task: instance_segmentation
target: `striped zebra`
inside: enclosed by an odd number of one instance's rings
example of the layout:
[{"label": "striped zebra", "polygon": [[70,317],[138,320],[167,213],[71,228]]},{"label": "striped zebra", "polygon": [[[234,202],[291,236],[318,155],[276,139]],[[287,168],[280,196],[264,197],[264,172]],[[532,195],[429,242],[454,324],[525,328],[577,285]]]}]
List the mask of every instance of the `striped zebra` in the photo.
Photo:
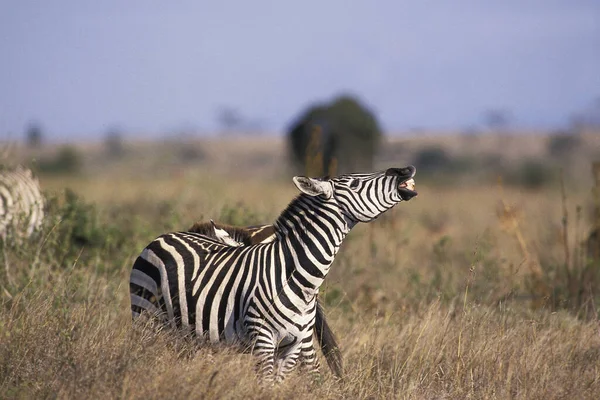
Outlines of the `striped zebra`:
[{"label": "striped zebra", "polygon": [[[264,225],[244,227],[238,227],[215,223],[211,218],[210,222],[197,222],[187,231],[197,233],[214,238],[228,245],[237,247],[242,246],[247,246],[264,243],[269,243],[275,240],[275,227],[272,225]],[[316,303],[316,310],[314,328],[313,326],[314,334],[321,348],[321,350],[333,374],[339,378],[343,378],[343,364],[342,355],[335,336],[328,324],[326,318],[322,305],[317,296]]]},{"label": "striped zebra", "polygon": [[21,166],[11,169],[4,167],[0,167],[0,237],[4,240],[10,235],[14,235],[14,237],[29,237],[41,226],[44,216],[44,199],[41,192],[38,179],[34,177],[31,170]]},{"label": "striped zebra", "polygon": [[234,247],[200,234],[191,232],[178,232],[161,235],[146,247],[134,263],[130,277],[131,310],[134,319],[144,312],[158,316],[171,326],[185,330],[214,343],[236,344],[256,355],[259,374],[265,381],[281,381],[298,363],[308,371],[318,372],[319,366],[312,338],[317,306],[316,296],[346,235],[357,222],[370,222],[400,202],[409,200],[417,194],[414,190],[415,167],[409,166],[404,168],[391,168],[381,172],[362,174],[349,174],[329,179],[319,179],[297,176],[292,179],[300,193],[282,212],[275,222],[275,238],[271,243]]}]

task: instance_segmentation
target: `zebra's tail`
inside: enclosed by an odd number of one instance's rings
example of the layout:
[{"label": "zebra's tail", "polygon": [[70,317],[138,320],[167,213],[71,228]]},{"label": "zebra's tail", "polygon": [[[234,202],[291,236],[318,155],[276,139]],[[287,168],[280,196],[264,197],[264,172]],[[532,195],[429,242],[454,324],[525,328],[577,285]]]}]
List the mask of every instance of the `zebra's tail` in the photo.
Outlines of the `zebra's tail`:
[{"label": "zebra's tail", "polygon": [[338,345],[335,337],[326,320],[322,306],[317,298],[316,315],[314,329],[314,333],[320,345],[322,352],[326,359],[328,365],[335,376],[341,379],[343,376],[343,363],[341,351]]}]

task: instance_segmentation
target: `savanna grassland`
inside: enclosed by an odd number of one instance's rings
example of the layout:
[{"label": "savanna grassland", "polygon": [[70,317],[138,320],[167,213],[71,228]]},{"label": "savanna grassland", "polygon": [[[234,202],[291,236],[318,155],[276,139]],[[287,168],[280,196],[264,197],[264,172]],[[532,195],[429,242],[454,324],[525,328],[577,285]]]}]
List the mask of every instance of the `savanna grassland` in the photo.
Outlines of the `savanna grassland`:
[{"label": "savanna grassland", "polygon": [[[594,399],[600,397],[600,329],[597,308],[600,304],[600,264],[588,259],[583,245],[594,223],[591,162],[600,158],[599,134],[557,144],[548,136],[500,137],[432,137],[389,141],[377,157],[377,168],[415,164],[418,197],[398,206],[373,223],[355,227],[343,245],[320,294],[344,355],[345,380],[334,380],[323,359],[321,379],[311,380],[297,372],[277,387],[263,387],[256,381],[251,356],[195,343],[175,332],[132,328],[127,280],[135,257],[153,238],[166,231],[183,230],[197,220],[212,218],[220,222],[241,225],[272,222],[296,194],[281,139],[172,140],[161,143],[124,143],[116,155],[101,144],[71,147],[77,171],[50,169],[39,176],[48,198],[48,218],[40,235],[27,242],[5,241],[0,262],[0,398],[106,398],[143,399],[166,398],[441,398]],[[17,148],[15,158],[43,165],[61,152],[57,147],[34,151]]]}]

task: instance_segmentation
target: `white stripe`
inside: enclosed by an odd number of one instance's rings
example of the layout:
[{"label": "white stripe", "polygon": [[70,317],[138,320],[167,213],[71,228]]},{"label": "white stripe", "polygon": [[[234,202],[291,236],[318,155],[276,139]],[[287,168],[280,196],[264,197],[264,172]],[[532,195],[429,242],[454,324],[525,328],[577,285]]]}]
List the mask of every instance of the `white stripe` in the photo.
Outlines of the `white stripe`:
[{"label": "white stripe", "polygon": [[156,313],[159,311],[158,309],[154,304],[147,300],[137,295],[133,294],[130,295],[131,303],[131,304],[137,306],[141,307],[145,310],[149,311],[151,313]]},{"label": "white stripe", "polygon": [[159,295],[158,290],[156,283],[150,276],[143,272],[137,269],[133,269],[130,276],[130,282],[142,287],[150,291],[154,295],[158,298]]},{"label": "white stripe", "polygon": [[274,234],[271,235],[260,242],[260,244],[264,244],[272,242],[276,239],[276,235]]}]

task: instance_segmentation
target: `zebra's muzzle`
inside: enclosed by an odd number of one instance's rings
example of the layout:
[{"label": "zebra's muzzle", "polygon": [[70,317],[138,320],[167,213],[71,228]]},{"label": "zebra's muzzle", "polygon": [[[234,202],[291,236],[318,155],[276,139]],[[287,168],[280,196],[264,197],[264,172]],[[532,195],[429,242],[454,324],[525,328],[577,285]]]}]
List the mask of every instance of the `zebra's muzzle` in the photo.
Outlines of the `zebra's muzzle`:
[{"label": "zebra's muzzle", "polygon": [[386,175],[394,175],[398,176],[399,181],[398,188],[399,193],[402,200],[407,201],[418,195],[418,193],[415,190],[415,182],[413,178],[416,172],[416,168],[413,166],[409,166],[404,168],[391,168],[386,171]]},{"label": "zebra's muzzle", "polygon": [[402,200],[407,201],[418,195],[418,193],[414,190],[415,186],[414,178],[413,180],[412,178],[408,180],[399,184],[398,189],[400,196]]}]

